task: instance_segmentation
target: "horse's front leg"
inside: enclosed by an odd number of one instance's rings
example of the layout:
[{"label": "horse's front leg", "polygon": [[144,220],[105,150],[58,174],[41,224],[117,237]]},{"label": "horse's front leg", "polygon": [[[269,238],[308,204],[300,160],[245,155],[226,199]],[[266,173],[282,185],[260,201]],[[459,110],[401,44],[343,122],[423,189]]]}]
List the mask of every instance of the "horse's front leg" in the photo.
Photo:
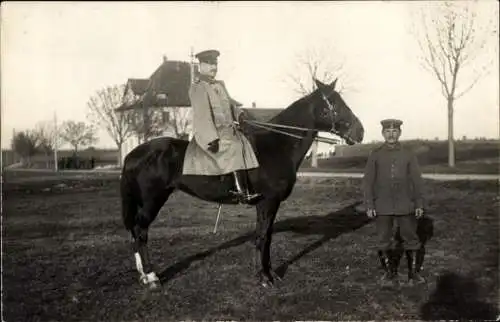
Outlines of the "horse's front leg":
[{"label": "horse's front leg", "polygon": [[273,272],[271,266],[270,251],[271,239],[272,241],[273,226],[276,215],[279,208],[280,202],[276,200],[262,200],[257,206],[257,215],[256,238],[255,242],[256,250],[256,260],[260,256],[260,269],[258,272],[258,276],[261,284],[265,287],[273,286],[275,278],[279,278],[279,276]]}]

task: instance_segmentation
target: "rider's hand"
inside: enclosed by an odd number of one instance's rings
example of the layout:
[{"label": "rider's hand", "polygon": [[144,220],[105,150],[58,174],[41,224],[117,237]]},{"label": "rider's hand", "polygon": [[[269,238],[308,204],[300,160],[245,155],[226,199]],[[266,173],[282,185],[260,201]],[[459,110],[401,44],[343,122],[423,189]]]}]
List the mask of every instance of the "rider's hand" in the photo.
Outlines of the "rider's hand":
[{"label": "rider's hand", "polygon": [[239,131],[241,131],[241,123],[234,121],[233,124],[233,128]]},{"label": "rider's hand", "polygon": [[219,150],[219,139],[216,139],[208,144],[208,150],[213,153],[217,153]]},{"label": "rider's hand", "polygon": [[237,120],[240,125],[244,123],[244,120],[249,118],[249,114],[247,110],[242,109],[238,116],[238,120]]},{"label": "rider's hand", "polygon": [[369,218],[373,218],[376,217],[377,214],[376,213],[375,209],[367,209],[367,212],[366,213]]}]

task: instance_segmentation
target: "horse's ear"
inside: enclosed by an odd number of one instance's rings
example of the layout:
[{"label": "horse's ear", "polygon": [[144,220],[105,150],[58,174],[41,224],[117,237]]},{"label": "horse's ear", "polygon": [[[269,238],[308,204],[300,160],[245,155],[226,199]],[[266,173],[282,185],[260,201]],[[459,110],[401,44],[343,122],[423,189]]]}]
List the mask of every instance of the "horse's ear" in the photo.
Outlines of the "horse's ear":
[{"label": "horse's ear", "polygon": [[313,78],[314,81],[317,87],[317,88],[322,89],[326,87],[326,85],[317,79],[315,78]]},{"label": "horse's ear", "polygon": [[335,90],[336,85],[338,78],[337,78],[330,84],[330,88],[333,90]]}]

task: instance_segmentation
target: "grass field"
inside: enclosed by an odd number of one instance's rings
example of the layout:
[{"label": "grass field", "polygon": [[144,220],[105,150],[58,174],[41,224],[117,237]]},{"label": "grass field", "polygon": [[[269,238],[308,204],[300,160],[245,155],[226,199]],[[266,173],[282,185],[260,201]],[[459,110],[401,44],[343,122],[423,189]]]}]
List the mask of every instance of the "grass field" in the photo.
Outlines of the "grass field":
[{"label": "grass field", "polygon": [[[375,252],[376,237],[373,223],[354,210],[355,203],[361,198],[360,181],[353,179],[335,179],[309,180],[297,186],[288,201],[283,204],[278,215],[272,247],[273,266],[284,278],[275,289],[262,289],[256,280],[251,234],[255,224],[255,210],[246,207],[224,206],[218,233],[212,234],[217,206],[178,193],[173,195],[152,226],[150,240],[152,258],[164,285],[162,293],[151,294],[140,287],[129,242],[130,237],[121,224],[117,180],[101,177],[92,179],[45,181],[10,183],[8,179],[4,188],[3,244],[3,299],[4,321],[121,321],[222,320],[372,320],[492,318],[498,313],[498,205],[498,181],[476,182],[445,182],[425,181],[429,218],[433,220],[434,233],[427,245],[428,253],[423,274],[429,283],[413,287],[401,286],[382,288],[375,282],[380,273]],[[406,274],[403,261],[401,273]]]}]

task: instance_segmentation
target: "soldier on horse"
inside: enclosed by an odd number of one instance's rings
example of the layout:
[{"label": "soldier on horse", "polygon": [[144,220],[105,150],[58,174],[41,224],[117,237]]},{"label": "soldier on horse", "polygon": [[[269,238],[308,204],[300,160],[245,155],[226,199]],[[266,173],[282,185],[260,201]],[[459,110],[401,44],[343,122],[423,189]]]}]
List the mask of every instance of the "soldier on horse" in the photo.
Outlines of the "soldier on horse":
[{"label": "soldier on horse", "polygon": [[193,138],[187,147],[183,168],[183,175],[205,175],[218,176],[233,173],[236,191],[232,191],[241,203],[252,203],[261,196],[257,193],[250,193],[246,170],[258,168],[259,164],[253,149],[248,139],[241,132],[238,121],[243,112],[236,105],[236,101],[230,97],[223,81],[214,79],[217,72],[219,50],[207,50],[199,53],[195,56],[200,61],[199,70],[200,75],[194,82],[189,90],[189,94],[193,111]]}]

